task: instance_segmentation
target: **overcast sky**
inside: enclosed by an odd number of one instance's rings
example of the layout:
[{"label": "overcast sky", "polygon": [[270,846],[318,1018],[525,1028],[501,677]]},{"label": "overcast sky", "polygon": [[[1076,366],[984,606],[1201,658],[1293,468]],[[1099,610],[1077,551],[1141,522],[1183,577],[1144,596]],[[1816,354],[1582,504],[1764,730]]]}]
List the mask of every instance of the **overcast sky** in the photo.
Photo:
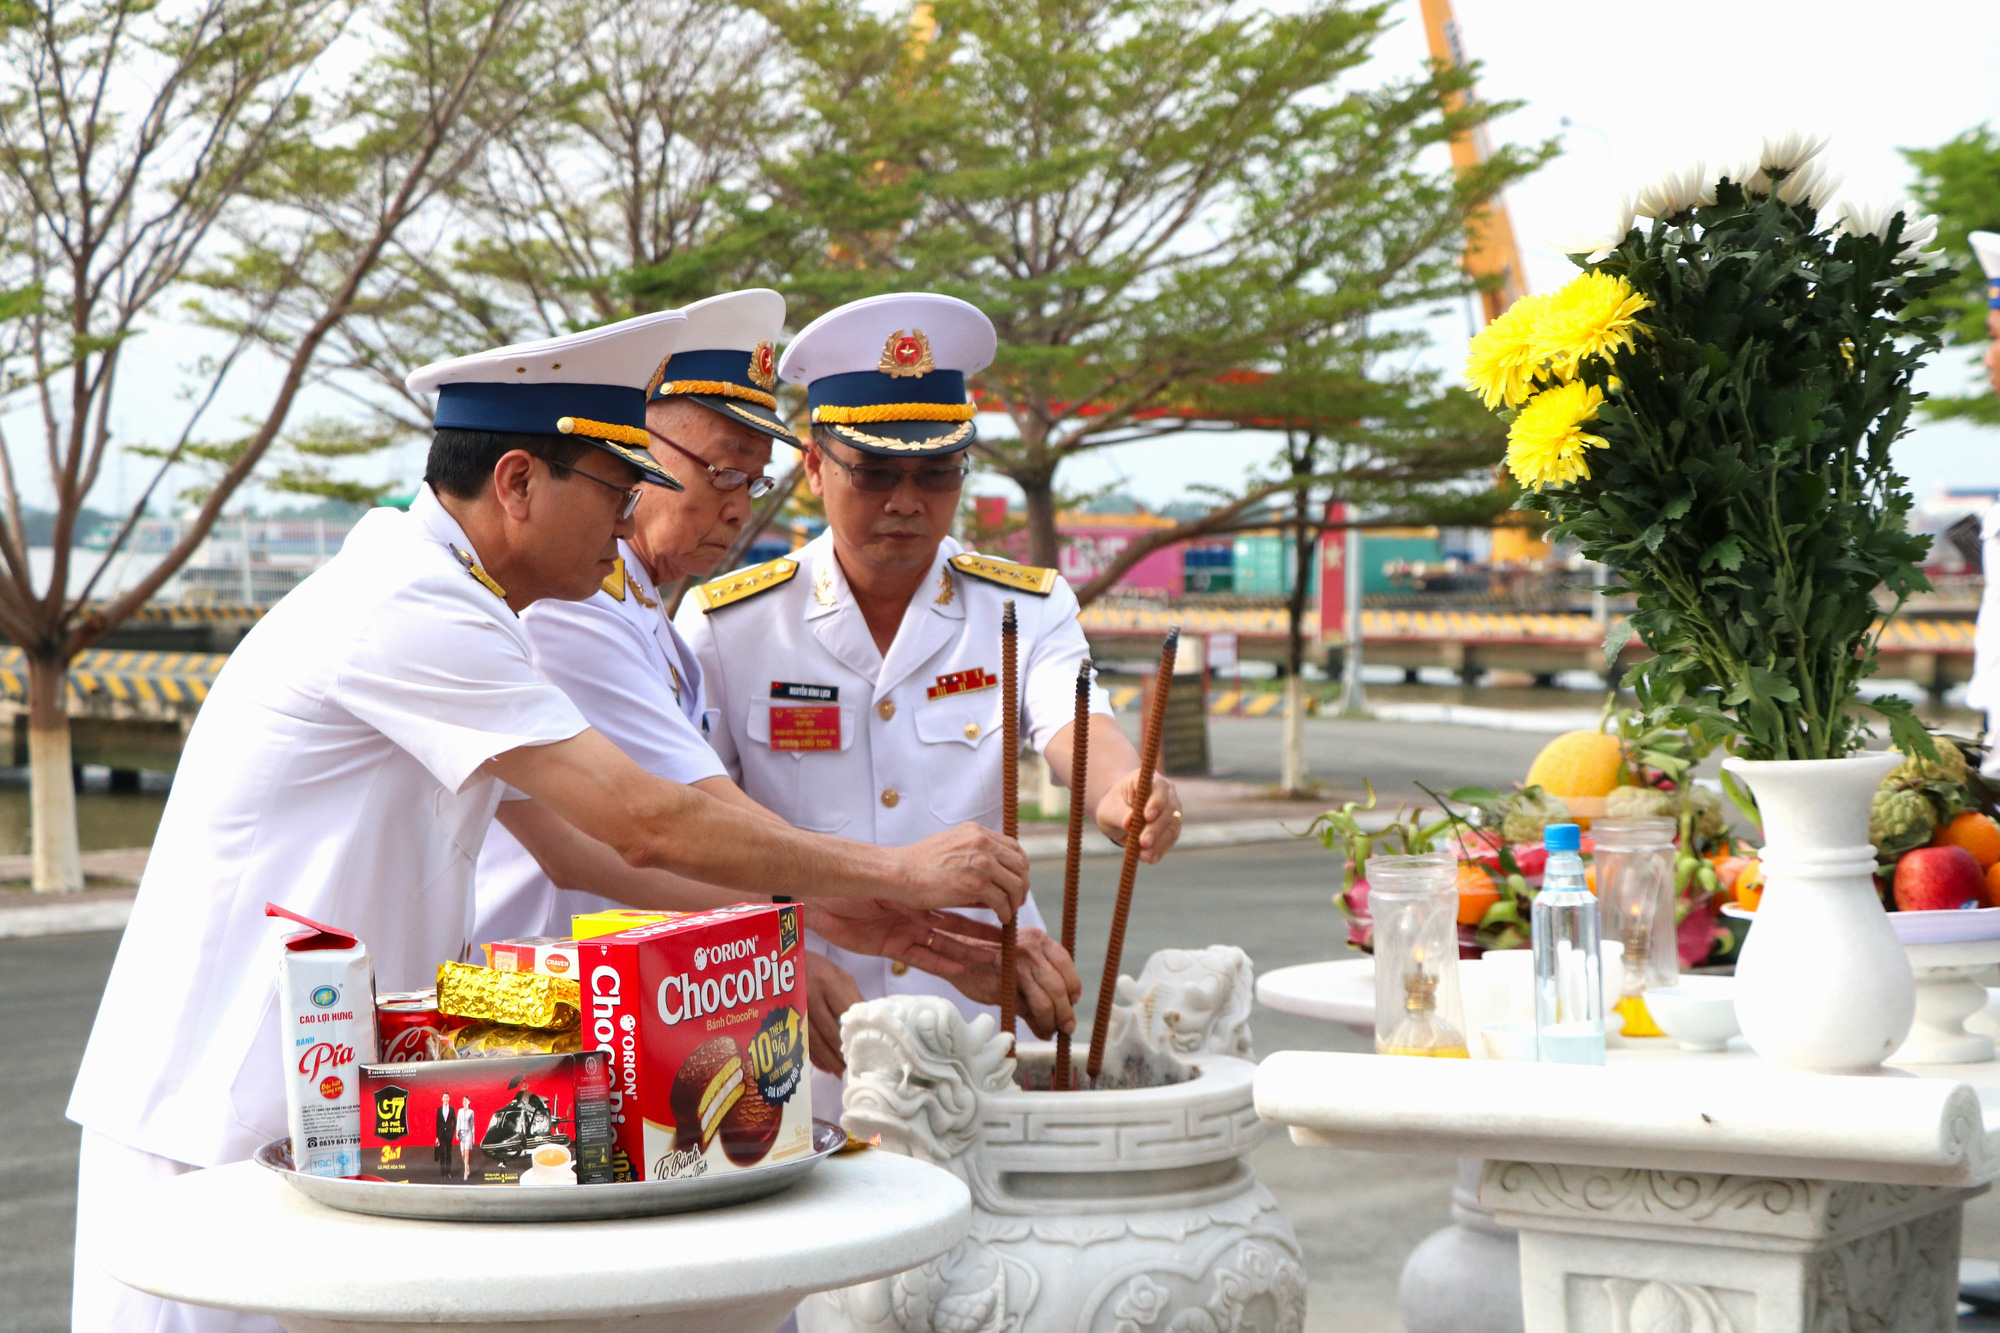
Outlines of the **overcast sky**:
[{"label": "overcast sky", "polygon": [[[1546,241],[1603,212],[1624,184],[1644,176],[1652,163],[1723,156],[1734,135],[1808,127],[1834,136],[1826,155],[1847,173],[1846,195],[1870,196],[1899,192],[1910,178],[1897,148],[1935,145],[1994,114],[2000,79],[2000,0],[1911,0],[1892,9],[1845,0],[1681,0],[1673,6],[1609,0],[1583,5],[1542,0],[1456,0],[1466,55],[1483,63],[1481,95],[1525,104],[1493,127],[1495,142],[1562,138],[1564,155],[1507,197],[1532,289],[1548,291],[1573,271]],[[1151,505],[1166,504],[1197,483],[1233,485],[1272,449],[1268,436],[1245,432],[1180,436],[1100,452],[1068,464],[1060,484],[1077,491],[1116,482]],[[116,416],[121,436],[161,434],[180,413],[164,410],[198,341],[164,321],[126,357],[127,393]],[[2000,431],[1922,425],[1899,451],[1920,502],[1945,485],[2000,484]],[[1361,83],[1420,68],[1426,53],[1416,0],[1394,0],[1399,26],[1385,38]],[[150,466],[129,457],[110,463],[95,499],[103,509],[136,492]],[[1435,364],[1453,367],[1462,362],[1467,313],[1457,309],[1432,322]],[[422,446],[413,445],[360,465],[357,472],[409,484],[421,472]],[[270,388],[268,381],[240,383],[211,425],[220,430],[230,415],[260,410]],[[1974,381],[1967,360],[1954,356],[1926,374],[1924,387],[1951,393]],[[17,411],[4,421],[18,460],[40,455],[34,417]],[[48,493],[30,467],[30,500]],[[991,478],[987,488],[1012,491],[1010,484]]]},{"label": "overcast sky", "polygon": [[[1833,136],[1825,156],[1847,174],[1843,198],[1901,194],[1911,177],[1898,148],[1934,146],[2000,112],[2000,0],[1913,0],[1890,8],[1847,0],[1680,0],[1672,5],[1605,0],[1583,5],[1552,0],[1454,0],[1466,56],[1482,63],[1480,95],[1525,105],[1493,126],[1493,142],[1531,143],[1560,136],[1564,155],[1509,194],[1507,200],[1532,290],[1550,291],[1576,270],[1546,243],[1607,210],[1624,183],[1647,176],[1650,164],[1722,157],[1738,136],[1803,127]],[[1246,433],[1230,437],[1233,451],[1213,435],[1124,447],[1070,464],[1063,484],[1078,490],[1125,478],[1128,490],[1151,504],[1173,499],[1193,482],[1230,482],[1271,450],[1268,440]],[[1897,449],[1919,502],[1946,485],[2000,485],[2000,430],[1922,424]],[[1419,66],[1427,54],[1416,0],[1395,0],[1400,26],[1378,46],[1377,69]],[[1963,354],[1950,354],[1924,376],[1922,388],[1958,393],[1974,379]],[[1433,324],[1438,364],[1461,363],[1467,322],[1462,311]]]}]

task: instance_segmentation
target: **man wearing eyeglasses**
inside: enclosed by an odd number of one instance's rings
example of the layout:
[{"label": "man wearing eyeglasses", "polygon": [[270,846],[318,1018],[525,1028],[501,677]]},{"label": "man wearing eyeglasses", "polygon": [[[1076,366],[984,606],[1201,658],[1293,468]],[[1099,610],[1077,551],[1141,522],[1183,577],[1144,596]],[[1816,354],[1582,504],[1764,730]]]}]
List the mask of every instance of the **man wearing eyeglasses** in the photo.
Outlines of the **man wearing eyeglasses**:
[{"label": "man wearing eyeglasses", "polygon": [[[747,795],[798,827],[890,846],[907,845],[965,820],[1000,828],[1003,767],[1013,759],[1001,754],[1000,625],[1004,601],[1017,605],[1022,740],[1048,759],[1060,780],[1069,774],[1076,674],[1088,651],[1074,594],[1057,573],[966,552],[951,537],[975,431],[965,378],[990,363],[997,345],[991,322],[971,304],[939,294],[899,294],[852,303],[818,318],[792,341],[779,368],[782,379],[806,386],[813,435],[805,457],[808,481],[825,506],[828,530],[785,559],[729,574],[696,588],[680,606],[676,622],[700,661],[713,713],[710,740]],[[1090,791],[1077,794],[1109,836],[1121,840],[1140,761],[1097,689],[1090,732]],[[943,995],[970,1017],[992,1009],[896,961],[829,948],[868,999],[899,992]],[[1156,862],[1177,837],[1181,811],[1172,782],[1156,781],[1141,838],[1145,859]],[[1024,929],[1044,924],[1030,900],[1018,917]],[[813,1095],[837,1105],[838,1087],[821,1083]]]},{"label": "man wearing eyeglasses", "polygon": [[[662,608],[661,586],[685,577],[707,578],[725,557],[759,499],[777,483],[765,473],[775,440],[797,443],[776,413],[774,341],[782,329],[785,305],[779,293],[761,289],[725,294],[690,305],[677,349],[652,376],[645,419],[650,455],[683,489],[646,488],[615,566],[594,595],[580,601],[539,601],[522,618],[538,675],[566,693],[589,722],[648,772],[764,815],[737,786],[705,738],[713,726],[704,671]],[[639,901],[667,872],[631,869],[603,844],[578,838],[540,805],[508,802],[481,851],[475,887],[475,943],[569,933],[571,916]],[[807,924],[902,965],[945,974],[955,987],[997,996],[997,932],[968,922],[959,934],[849,900],[808,903]],[[1046,1035],[1057,1022],[1067,1027],[1080,982],[1058,945],[1031,931],[1020,972],[1021,1012]],[[824,1069],[840,1070],[838,1015],[859,996],[847,972],[820,952],[807,972],[813,1060]],[[761,885],[675,885],[674,898],[685,906],[738,901]]]}]

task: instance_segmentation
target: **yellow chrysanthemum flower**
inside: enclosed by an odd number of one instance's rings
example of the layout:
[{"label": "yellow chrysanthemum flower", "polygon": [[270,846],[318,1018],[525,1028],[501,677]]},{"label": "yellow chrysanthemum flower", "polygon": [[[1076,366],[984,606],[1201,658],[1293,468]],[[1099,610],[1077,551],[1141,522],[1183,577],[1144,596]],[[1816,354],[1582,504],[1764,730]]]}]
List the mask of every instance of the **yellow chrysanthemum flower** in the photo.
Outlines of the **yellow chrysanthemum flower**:
[{"label": "yellow chrysanthemum flower", "polygon": [[1594,271],[1583,273],[1552,295],[1540,312],[1529,338],[1529,354],[1537,361],[1546,361],[1562,378],[1573,376],[1581,360],[1603,355],[1617,348],[1632,346],[1639,331],[1636,314],[1654,304],[1621,277]]},{"label": "yellow chrysanthemum flower", "polygon": [[1533,391],[1531,380],[1540,360],[1532,352],[1532,334],[1549,299],[1548,295],[1522,297],[1471,340],[1464,378],[1469,388],[1480,396],[1489,409],[1505,406],[1512,409],[1528,399]]},{"label": "yellow chrysanthemum flower", "polygon": [[1579,383],[1567,383],[1544,390],[1527,402],[1510,427],[1506,460],[1508,469],[1521,485],[1536,492],[1548,485],[1565,485],[1591,475],[1583,451],[1607,445],[1602,437],[1586,433],[1582,428],[1593,422],[1605,398],[1601,390]]}]

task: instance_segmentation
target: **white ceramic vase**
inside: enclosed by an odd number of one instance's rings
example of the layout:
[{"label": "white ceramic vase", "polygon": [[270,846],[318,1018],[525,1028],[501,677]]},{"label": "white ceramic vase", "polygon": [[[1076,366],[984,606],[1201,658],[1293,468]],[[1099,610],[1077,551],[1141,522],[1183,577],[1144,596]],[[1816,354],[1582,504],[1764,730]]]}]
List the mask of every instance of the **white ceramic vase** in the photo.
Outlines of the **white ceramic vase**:
[{"label": "white ceramic vase", "polygon": [[1915,1016],[1915,989],[1909,958],[1881,906],[1872,874],[1877,860],[1866,836],[1873,793],[1902,757],[1893,753],[1872,753],[1834,760],[1757,761],[1729,758],[1723,765],[1750,787],[1763,819],[1765,889],[1736,967],[1736,1007],[1745,1040],[1763,1059],[1780,1068],[1817,1072],[1866,1072],[1878,1067],[1905,1041]]},{"label": "white ceramic vase", "polygon": [[[1192,1010],[1216,1001],[1248,1018],[1248,959],[1243,984],[1219,989],[1204,979],[1142,1009],[1197,1077],[1171,1086],[1065,1093],[1024,1091],[1015,1085],[1016,1064],[988,1016],[969,1023],[943,998],[902,995],[854,1006],[842,1018],[848,1074],[844,1122],[855,1134],[881,1135],[882,1147],[942,1166],[966,1182],[973,1198],[970,1238],[938,1260],[890,1278],[812,1297],[798,1311],[802,1333],[1156,1333],[1224,1329],[1237,1333],[1300,1333],[1307,1284],[1295,1233],[1244,1159],[1266,1132],[1252,1102],[1253,1063],[1207,1049],[1214,1028]],[[1052,1048],[1024,1043],[1019,1052],[1022,1072],[1046,1085]],[[1184,1051],[1179,1039],[1197,1039],[1205,1049]]]}]

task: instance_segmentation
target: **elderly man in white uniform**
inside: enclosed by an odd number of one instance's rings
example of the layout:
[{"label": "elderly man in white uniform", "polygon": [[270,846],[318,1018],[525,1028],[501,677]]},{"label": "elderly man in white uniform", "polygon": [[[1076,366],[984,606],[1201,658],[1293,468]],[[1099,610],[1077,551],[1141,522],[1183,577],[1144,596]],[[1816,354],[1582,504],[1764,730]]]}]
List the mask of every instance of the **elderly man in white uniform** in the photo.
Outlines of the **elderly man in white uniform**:
[{"label": "elderly man in white uniform", "polygon": [[1018,902],[1026,887],[1021,853],[984,829],[953,830],[933,848],[886,860],[877,848],[804,835],[643,772],[588,726],[567,697],[535,675],[517,613],[542,598],[584,598],[609,574],[643,481],[678,486],[643,449],[644,384],[683,322],[676,313],[430,366],[411,377],[412,389],[440,394],[426,480],[408,514],[378,509],[354,529],[339,555],[275,607],[229,659],[191,732],[67,1112],[84,1130],[80,1163],[73,1329],[109,1333],[277,1329],[274,1321],[156,1300],[111,1282],[95,1261],[100,1222],[141,1182],[245,1158],[286,1129],[275,989],[279,925],[262,916],[266,899],[355,932],[368,944],[382,990],[418,989],[468,947],[473,863],[505,783],[633,863],[799,895],[866,892],[923,907]]},{"label": "elderly man in white uniform", "polygon": [[[991,321],[966,302],[936,294],[901,294],[860,301],[827,313],[803,330],[783,355],[780,377],[806,386],[814,437],[805,457],[810,484],[825,505],[829,530],[791,556],[698,586],[681,606],[676,623],[701,662],[715,718],[709,738],[748,796],[796,826],[889,846],[906,845],[965,819],[1000,827],[1002,778],[999,654],[1003,602],[1017,605],[1022,739],[1045,756],[1060,781],[1069,774],[1076,675],[1088,651],[1074,594],[1057,573],[964,552],[947,534],[958,506],[974,426],[964,378],[990,363],[997,345]],[[1086,803],[1105,833],[1121,841],[1140,762],[1099,691],[1094,696]],[[991,1010],[937,979],[885,959],[827,947],[868,999],[901,992],[945,995],[970,1016]],[[1181,814],[1174,785],[1156,781],[1141,836],[1146,860],[1156,861],[1178,836]],[[1043,927],[1032,901],[1019,915],[1022,927]],[[837,1105],[838,1087],[821,1082],[814,1095]]]},{"label": "elderly man in white uniform", "polygon": [[[785,301],[776,291],[756,289],[717,296],[688,306],[679,348],[655,373],[645,420],[654,460],[685,483],[686,490],[648,489],[634,514],[635,532],[619,542],[619,564],[597,593],[583,601],[540,601],[521,615],[537,673],[571,698],[589,723],[649,772],[754,810],[709,744],[703,671],[662,607],[660,586],[685,576],[710,576],[731,547],[758,499],[777,483],[764,474],[774,439],[798,443],[776,414],[774,345],[783,328]],[[569,934],[571,916],[620,905],[605,890],[662,872],[633,870],[605,849],[594,861],[578,858],[544,867],[505,826],[495,823],[481,852],[475,884],[474,942]],[[1022,946],[1021,1011],[1041,1032],[1067,1020],[1081,984],[1058,945],[1036,933]],[[949,932],[901,942],[898,960],[947,975],[962,992],[997,997],[997,927],[977,945]],[[838,1015],[860,996],[845,970],[817,954],[808,973],[812,1060],[822,1070],[841,1071]],[[752,885],[710,889],[717,901],[734,901],[760,888]]]}]

